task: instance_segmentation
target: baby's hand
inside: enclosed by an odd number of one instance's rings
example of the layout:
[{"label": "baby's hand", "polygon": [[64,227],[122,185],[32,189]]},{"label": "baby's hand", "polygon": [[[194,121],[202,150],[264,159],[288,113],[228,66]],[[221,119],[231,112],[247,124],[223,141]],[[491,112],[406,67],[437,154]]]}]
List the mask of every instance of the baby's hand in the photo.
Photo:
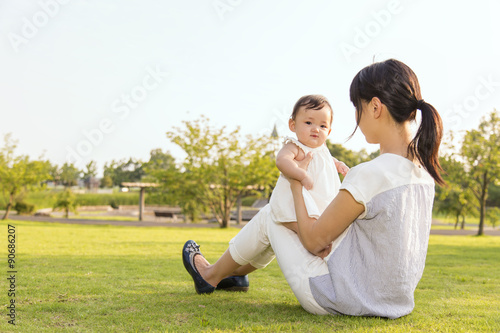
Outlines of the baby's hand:
[{"label": "baby's hand", "polygon": [[311,190],[313,187],[313,182],[312,178],[308,175],[305,175],[307,176],[303,179],[302,179],[301,183],[307,190]]},{"label": "baby's hand", "polygon": [[341,162],[337,162],[336,165],[337,171],[343,175],[343,176],[347,176],[346,175],[350,169],[345,163]]}]

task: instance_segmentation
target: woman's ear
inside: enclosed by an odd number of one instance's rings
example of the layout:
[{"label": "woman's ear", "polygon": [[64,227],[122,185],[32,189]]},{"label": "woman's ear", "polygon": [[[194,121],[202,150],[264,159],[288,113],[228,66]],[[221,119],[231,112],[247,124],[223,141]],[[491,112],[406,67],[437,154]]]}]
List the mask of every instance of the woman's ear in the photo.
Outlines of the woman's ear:
[{"label": "woman's ear", "polygon": [[373,97],[371,101],[371,102],[373,109],[373,115],[375,119],[377,119],[381,116],[382,108],[383,105],[378,97]]}]

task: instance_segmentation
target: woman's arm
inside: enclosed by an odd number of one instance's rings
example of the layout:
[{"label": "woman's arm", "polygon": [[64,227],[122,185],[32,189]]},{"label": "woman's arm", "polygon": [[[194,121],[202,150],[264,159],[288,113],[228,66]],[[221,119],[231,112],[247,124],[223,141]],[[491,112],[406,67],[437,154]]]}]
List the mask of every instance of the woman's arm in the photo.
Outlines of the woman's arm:
[{"label": "woman's arm", "polygon": [[[298,231],[299,237],[302,243],[307,250],[316,255],[321,254],[330,244],[334,240],[361,214],[364,212],[364,206],[356,201],[348,191],[342,189],[317,220],[309,217],[307,212],[302,194],[302,185],[297,181],[290,179],[291,188],[293,196],[298,225]],[[304,160],[311,159],[308,155]],[[307,165],[307,160],[304,165]]]}]

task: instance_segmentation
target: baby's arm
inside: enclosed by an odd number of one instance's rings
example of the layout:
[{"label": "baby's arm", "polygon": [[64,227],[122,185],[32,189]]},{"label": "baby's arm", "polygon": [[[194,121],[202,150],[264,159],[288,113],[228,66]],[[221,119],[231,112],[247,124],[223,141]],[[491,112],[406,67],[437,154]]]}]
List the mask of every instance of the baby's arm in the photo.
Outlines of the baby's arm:
[{"label": "baby's arm", "polygon": [[348,166],[344,163],[339,161],[334,157],[333,158],[335,165],[336,168],[338,172],[342,174],[344,176],[346,176],[347,172],[350,170]]},{"label": "baby's arm", "polygon": [[298,146],[293,143],[289,142],[279,151],[276,160],[276,165],[283,175],[288,178],[292,178],[297,180],[301,182],[304,187],[308,190],[312,189],[313,185],[312,179],[307,173],[305,169],[299,168],[294,160],[301,160],[305,157],[304,153],[300,154],[302,152]]}]

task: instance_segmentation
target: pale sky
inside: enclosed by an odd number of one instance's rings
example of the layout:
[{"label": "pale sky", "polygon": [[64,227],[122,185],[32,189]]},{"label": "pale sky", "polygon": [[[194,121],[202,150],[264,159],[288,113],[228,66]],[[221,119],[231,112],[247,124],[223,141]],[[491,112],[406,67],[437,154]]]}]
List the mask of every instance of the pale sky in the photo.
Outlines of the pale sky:
[{"label": "pale sky", "polygon": [[106,162],[132,157],[147,162],[151,149],[169,150],[175,157],[182,157],[180,150],[167,140],[165,133],[185,120],[197,119],[203,114],[209,117],[214,126],[241,127],[242,137],[247,134],[269,134],[276,123],[280,135],[289,135],[287,121],[296,100],[306,94],[323,94],[330,100],[335,113],[330,141],[344,144],[348,149],[374,151],[377,147],[366,143],[360,131],[350,141],[344,142],[355,127],[354,112],[348,92],[352,78],[359,70],[373,62],[393,57],[406,63],[415,71],[420,81],[424,99],[436,107],[445,121],[445,131],[459,131],[477,127],[480,117],[500,107],[500,0],[457,1],[398,0],[368,1],[287,0],[277,1],[252,0],[154,1],[0,0],[0,79],[1,137],[10,132],[19,142],[17,153],[37,158],[41,155],[59,165],[69,160],[81,168],[91,160],[96,161],[100,170]]}]

